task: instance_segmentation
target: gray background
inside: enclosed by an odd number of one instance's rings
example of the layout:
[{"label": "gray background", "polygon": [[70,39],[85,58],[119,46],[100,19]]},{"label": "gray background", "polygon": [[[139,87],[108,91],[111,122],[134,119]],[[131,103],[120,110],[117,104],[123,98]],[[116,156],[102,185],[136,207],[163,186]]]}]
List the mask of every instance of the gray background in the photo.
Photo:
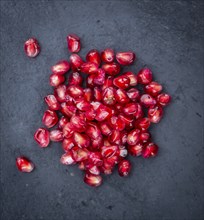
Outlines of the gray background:
[{"label": "gray background", "polygon": [[[204,28],[203,4],[201,0],[195,1],[153,1],[146,0],[142,1],[94,1],[77,1],[73,2],[59,1],[1,1],[1,58],[1,152],[1,220],[65,220],[83,220],[137,220],[199,220],[203,219],[204,192],[203,183],[203,142],[202,138],[203,110],[203,67],[204,56],[203,52]],[[129,178],[120,178],[116,172],[112,175],[104,178],[104,184],[100,187],[95,189],[83,184],[82,173],[77,167],[67,167],[60,164],[59,159],[62,153],[61,144],[52,144],[46,149],[39,148],[33,139],[33,134],[40,125],[43,112],[46,108],[42,98],[53,91],[48,82],[50,71],[50,66],[60,59],[68,59],[70,54],[67,50],[66,37],[70,33],[77,33],[82,39],[82,49],[80,53],[83,57],[89,49],[95,48],[100,50],[109,46],[117,50],[132,50],[136,52],[138,59],[135,65],[129,68],[135,72],[145,65],[153,69],[155,79],[164,85],[165,90],[173,96],[172,104],[165,111],[165,116],[161,123],[151,129],[154,140],[160,147],[160,155],[154,159],[131,158],[133,169]],[[23,49],[24,41],[34,35],[40,42],[42,50],[39,56],[35,59],[30,59],[25,56]],[[15,164],[15,157],[22,154],[28,156],[36,165],[36,170],[30,174],[23,174],[17,171]]]}]

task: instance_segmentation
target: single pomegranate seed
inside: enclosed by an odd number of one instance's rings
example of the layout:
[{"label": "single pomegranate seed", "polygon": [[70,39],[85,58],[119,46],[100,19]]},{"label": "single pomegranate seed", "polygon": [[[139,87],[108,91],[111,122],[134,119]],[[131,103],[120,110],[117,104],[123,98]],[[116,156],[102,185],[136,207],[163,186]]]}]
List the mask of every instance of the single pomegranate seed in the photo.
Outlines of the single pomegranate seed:
[{"label": "single pomegranate seed", "polygon": [[67,62],[69,61],[63,60],[61,61],[60,61],[53,66],[52,65],[51,70],[54,74],[58,74],[62,75],[69,71],[70,68],[70,64]]},{"label": "single pomegranate seed", "polygon": [[124,145],[127,143],[127,139],[128,133],[125,131],[124,130],[121,134],[121,144]]},{"label": "single pomegranate seed", "polygon": [[133,156],[140,156],[142,153],[144,146],[143,147],[142,143],[138,142],[140,143],[138,143],[135,145],[129,145],[128,148],[128,153]]},{"label": "single pomegranate seed", "polygon": [[143,94],[140,98],[140,103],[146,107],[150,107],[156,105],[156,101],[151,95],[147,94]]},{"label": "single pomegranate seed", "polygon": [[48,146],[50,141],[49,135],[49,131],[43,128],[40,128],[35,132],[34,137],[35,141],[43,148]]},{"label": "single pomegranate seed", "polygon": [[59,86],[55,88],[54,92],[56,99],[60,102],[65,102],[67,98],[67,89],[66,85],[59,85]]},{"label": "single pomegranate seed", "polygon": [[106,157],[106,161],[110,166],[114,167],[117,163],[118,165],[119,160],[119,156],[118,155],[114,155],[114,156],[107,158]]},{"label": "single pomegranate seed", "polygon": [[99,137],[96,139],[92,139],[91,142],[91,148],[92,146],[91,150],[95,150],[98,149],[96,150],[100,149],[103,144],[103,139],[101,135],[100,137]]},{"label": "single pomegranate seed", "polygon": [[62,146],[65,152],[66,152],[73,148],[74,147],[73,138],[64,138],[63,143],[62,141]]},{"label": "single pomegranate seed", "polygon": [[81,73],[76,72],[72,72],[74,73],[71,73],[68,80],[70,86],[71,85],[77,85],[81,86],[83,81],[83,79],[81,75],[79,74]]},{"label": "single pomegranate seed", "polygon": [[109,87],[105,89],[104,89],[102,93],[102,99],[104,104],[109,105],[114,105],[116,102],[116,97],[115,99],[116,91],[113,87]]},{"label": "single pomegranate seed", "polygon": [[61,156],[60,161],[62,164],[67,165],[71,165],[76,163],[76,161],[74,160],[70,151],[67,152]]},{"label": "single pomegranate seed", "polygon": [[137,85],[138,82],[137,75],[136,75],[132,72],[126,72],[125,71],[124,76],[129,78],[130,82],[129,84],[130,86],[134,86]]},{"label": "single pomegranate seed", "polygon": [[100,106],[96,111],[96,115],[95,119],[98,121],[103,121],[109,118],[110,116],[111,118],[112,113],[111,109],[106,106],[105,106],[101,104]]},{"label": "single pomegranate seed", "polygon": [[113,76],[119,74],[120,70],[120,65],[116,63],[112,62],[114,63],[104,64],[103,63],[102,67],[107,74]]},{"label": "single pomegranate seed", "polygon": [[63,131],[63,136],[68,139],[68,138],[72,137],[73,133],[74,133],[75,129],[72,123],[69,122],[64,126]]},{"label": "single pomegranate seed", "polygon": [[70,65],[73,71],[80,71],[81,65],[84,63],[81,57],[77,54],[72,54],[70,57]]},{"label": "single pomegranate seed", "polygon": [[140,134],[140,130],[139,129],[135,129],[133,130],[128,134],[127,139],[127,143],[130,145],[135,145],[139,142]]},{"label": "single pomegranate seed", "polygon": [[96,63],[90,62],[85,62],[87,63],[83,63],[81,66],[81,72],[88,74],[96,74],[98,70],[98,67]]},{"label": "single pomegranate seed", "polygon": [[94,120],[96,115],[96,113],[92,105],[90,106],[92,107],[88,108],[90,109],[85,112],[85,118],[90,121]]},{"label": "single pomegranate seed", "polygon": [[63,132],[61,130],[57,129],[50,131],[50,140],[54,142],[59,142],[63,140],[64,139],[63,134]]},{"label": "single pomegranate seed", "polygon": [[145,118],[147,117],[139,119],[138,119],[135,124],[137,128],[138,128],[142,131],[146,131],[150,126],[150,122],[149,118]]},{"label": "single pomegranate seed", "polygon": [[102,172],[107,175],[113,174],[112,173],[114,166],[115,165],[112,166],[109,162],[108,164],[106,157],[103,161],[103,165],[99,168],[101,168],[101,172]]},{"label": "single pomegranate seed", "polygon": [[87,111],[92,107],[90,103],[83,98],[85,97],[81,97],[77,99],[75,99],[75,103],[77,108],[78,109],[82,111]]},{"label": "single pomegranate seed", "polygon": [[98,51],[94,49],[92,50],[90,50],[86,56],[87,63],[88,62],[92,62],[97,64],[97,66],[99,66],[101,62],[100,55]]},{"label": "single pomegranate seed", "polygon": [[125,89],[129,87],[130,85],[130,80],[127,76],[123,75],[121,76],[116,77],[113,81],[113,84],[117,87],[121,89]]},{"label": "single pomegranate seed", "polygon": [[103,105],[99,102],[95,101],[96,102],[91,102],[91,104],[94,110],[96,111],[98,109],[100,109],[98,108],[102,106]]},{"label": "single pomegranate seed", "polygon": [[121,89],[117,89],[116,91],[116,95],[115,95],[117,102],[121,103],[122,104],[128,103],[130,101],[128,97],[126,92],[124,91],[126,90]]},{"label": "single pomegranate seed", "polygon": [[151,137],[150,133],[149,132],[145,132],[140,134],[140,138],[139,138],[141,142],[145,143],[149,141]]},{"label": "single pomegranate seed", "polygon": [[111,146],[105,146],[101,147],[101,155],[106,158],[112,157],[113,156],[117,154],[119,154],[119,149],[117,145],[113,145]]},{"label": "single pomegranate seed", "polygon": [[100,88],[98,87],[94,87],[93,93],[95,101],[101,101],[102,97],[102,92]]},{"label": "single pomegranate seed", "polygon": [[72,155],[73,159],[77,162],[80,162],[88,159],[89,155],[89,151],[86,149],[82,149],[76,146],[74,146],[71,150]]},{"label": "single pomegranate seed", "polygon": [[38,42],[35,38],[31,38],[27,40],[24,45],[24,49],[27,56],[33,58],[37,56],[38,55],[40,51],[40,47]]},{"label": "single pomegranate seed", "polygon": [[169,104],[171,100],[171,96],[167,94],[163,93],[157,96],[157,100],[158,104],[162,105],[160,106],[165,106]]},{"label": "single pomegranate seed", "polygon": [[149,84],[152,80],[152,71],[148,68],[144,68],[140,70],[137,76],[138,80],[139,83],[145,85]]},{"label": "single pomegranate seed", "polygon": [[46,127],[50,128],[57,124],[58,120],[58,116],[57,115],[54,111],[50,110],[46,110],[43,116],[42,122]]},{"label": "single pomegranate seed", "polygon": [[100,170],[99,167],[96,166],[91,164],[87,164],[86,167],[87,172],[94,175],[99,175],[100,174]]},{"label": "single pomegranate seed", "polygon": [[93,93],[91,89],[90,88],[86,88],[82,91],[84,91],[84,98],[87,102],[91,102],[93,99]]},{"label": "single pomegranate seed", "polygon": [[108,63],[112,63],[114,60],[114,51],[112,49],[109,48],[105,49],[105,50],[101,52],[101,58],[103,62]]},{"label": "single pomegranate seed", "polygon": [[159,123],[163,115],[163,110],[160,106],[157,106],[149,108],[148,113],[148,117],[150,120],[150,122],[155,123]]},{"label": "single pomegranate seed", "polygon": [[138,113],[134,114],[136,120],[137,119],[141,118],[145,115],[144,114],[142,107],[139,103],[135,103],[137,104],[137,112]]},{"label": "single pomegranate seed", "polygon": [[89,157],[89,163],[90,163],[97,166],[102,166],[103,162],[103,161],[101,153],[97,152],[90,152]]},{"label": "single pomegranate seed", "polygon": [[126,93],[130,100],[134,102],[134,101],[138,100],[140,95],[139,90],[135,89],[137,88],[132,88],[130,89],[126,92]]},{"label": "single pomegranate seed", "polygon": [[19,171],[29,173],[33,171],[34,167],[34,165],[30,160],[25,157],[20,157],[16,158],[16,165]]},{"label": "single pomegranate seed", "polygon": [[51,74],[50,77],[49,82],[50,80],[50,85],[54,87],[56,87],[63,83],[65,81],[65,77],[63,75],[57,74]]},{"label": "single pomegranate seed", "polygon": [[135,58],[135,54],[133,52],[129,51],[127,52],[120,52],[116,53],[116,59],[119,64],[124,65],[130,65],[134,62]]},{"label": "single pomegranate seed", "polygon": [[129,103],[123,108],[123,112],[127,115],[135,115],[137,113],[138,107],[137,103]]},{"label": "single pomegranate seed", "polygon": [[83,93],[83,88],[79,86],[75,85],[72,85],[68,87],[67,90],[68,93],[71,97],[76,98],[82,96],[83,96],[84,92]]},{"label": "single pomegranate seed", "polygon": [[68,117],[71,117],[76,113],[77,109],[73,104],[70,105],[69,103],[65,103],[65,102],[61,104],[61,112]]},{"label": "single pomegranate seed", "polygon": [[88,173],[86,173],[84,178],[84,182],[89,185],[95,187],[100,186],[102,183],[102,177],[99,175],[95,175]]},{"label": "single pomegranate seed", "polygon": [[74,132],[73,136],[73,140],[75,144],[76,145],[81,148],[87,148],[90,144],[90,139],[87,135],[76,132]]},{"label": "single pomegranate seed", "polygon": [[58,124],[59,129],[63,129],[65,125],[69,122],[68,118],[67,118],[64,116],[62,116],[59,121]]},{"label": "single pomegranate seed", "polygon": [[94,74],[94,84],[99,85],[103,85],[105,82],[105,71],[103,69],[99,68],[96,74]]},{"label": "single pomegranate seed", "polygon": [[156,156],[158,152],[158,146],[157,145],[153,143],[148,143],[150,144],[147,144],[143,150],[142,155],[144,158],[147,158]]},{"label": "single pomegranate seed", "polygon": [[73,115],[70,120],[70,121],[74,127],[76,131],[81,132],[85,131],[86,129],[86,123],[84,115]]},{"label": "single pomegranate seed", "polygon": [[118,165],[118,171],[120,176],[127,176],[129,173],[131,169],[131,165],[130,161],[124,159],[124,160],[121,161]]},{"label": "single pomegranate seed", "polygon": [[49,108],[49,109],[54,110],[59,110],[60,109],[60,105],[57,100],[55,96],[53,95],[47,95],[44,99],[47,104]]},{"label": "single pomegranate seed", "polygon": [[116,130],[113,130],[112,132],[108,137],[109,142],[112,144],[120,145],[121,143],[121,136],[120,131]]},{"label": "single pomegranate seed", "polygon": [[119,118],[124,121],[125,125],[127,126],[131,124],[133,124],[133,116],[132,118],[130,114],[130,116],[125,115],[121,113],[121,114],[118,115]]},{"label": "single pomegranate seed", "polygon": [[95,140],[99,138],[100,136],[101,138],[101,132],[97,124],[93,122],[90,122],[87,124],[86,133],[91,139],[95,139]]},{"label": "single pomegranate seed", "polygon": [[88,75],[88,76],[86,80],[86,83],[87,87],[92,88],[95,86],[94,80],[95,78],[95,74],[92,74]]},{"label": "single pomegranate seed", "polygon": [[105,89],[113,86],[113,77],[112,76],[108,76],[105,80],[104,85],[103,83],[102,90],[104,90]]},{"label": "single pomegranate seed", "polygon": [[125,124],[124,120],[119,117],[115,116],[113,116],[107,121],[109,121],[109,125],[114,129],[121,131],[125,129]]},{"label": "single pomegranate seed", "polygon": [[145,92],[153,96],[157,96],[162,90],[162,86],[158,83],[153,81],[152,82],[145,86]]},{"label": "single pomegranate seed", "polygon": [[71,34],[67,36],[67,38],[68,48],[70,52],[75,53],[79,52],[81,48],[80,38],[76,35],[75,34]]},{"label": "single pomegranate seed", "polygon": [[112,130],[107,122],[104,121],[100,123],[100,128],[103,135],[108,136],[112,131]]}]

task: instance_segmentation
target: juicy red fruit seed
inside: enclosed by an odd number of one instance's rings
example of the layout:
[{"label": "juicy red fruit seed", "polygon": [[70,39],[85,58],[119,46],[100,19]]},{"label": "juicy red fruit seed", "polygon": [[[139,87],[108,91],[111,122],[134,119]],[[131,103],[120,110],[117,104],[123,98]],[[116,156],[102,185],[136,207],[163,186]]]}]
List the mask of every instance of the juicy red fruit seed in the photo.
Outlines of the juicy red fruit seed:
[{"label": "juicy red fruit seed", "polygon": [[84,62],[81,57],[77,54],[72,54],[70,57],[70,65],[73,71],[79,71],[81,66]]},{"label": "juicy red fruit seed", "polygon": [[97,152],[91,152],[89,155],[89,161],[90,163],[95,165],[98,166],[102,166],[103,162],[103,159],[101,153]]},{"label": "juicy red fruit seed", "polygon": [[116,97],[115,99],[116,91],[113,87],[109,87],[105,89],[104,89],[102,93],[102,99],[104,104],[109,105],[114,105],[116,102]]},{"label": "juicy red fruit seed", "polygon": [[70,85],[72,86],[68,86],[67,91],[70,96],[74,98],[76,98],[82,96],[83,96],[84,92],[83,93],[83,88],[77,85]]},{"label": "juicy red fruit seed", "polygon": [[93,100],[93,93],[91,89],[90,88],[86,88],[83,90],[84,94],[84,99],[88,102],[94,101]]},{"label": "juicy red fruit seed", "polygon": [[99,175],[100,174],[100,170],[99,167],[96,166],[88,163],[88,165],[87,163],[85,167],[87,171],[87,172],[94,175]]},{"label": "juicy red fruit seed", "polygon": [[136,128],[137,127],[142,131],[146,131],[150,126],[150,122],[149,118],[145,118],[147,117],[143,118],[137,120],[135,126],[136,124]]},{"label": "juicy red fruit seed", "polygon": [[145,132],[140,134],[140,138],[139,138],[141,142],[145,143],[149,141],[151,137],[150,133],[149,132]]},{"label": "juicy red fruit seed", "polygon": [[119,74],[120,70],[121,69],[119,64],[112,62],[114,63],[107,64],[103,64],[102,66],[102,70],[103,68],[105,72],[109,75],[113,76]]},{"label": "juicy red fruit seed", "polygon": [[128,103],[130,101],[128,97],[126,92],[124,91],[126,90],[121,89],[117,89],[116,92],[115,96],[118,103],[123,104]]},{"label": "juicy red fruit seed", "polygon": [[101,101],[102,97],[102,92],[100,88],[99,87],[95,87],[93,91],[94,95],[93,93],[94,97],[94,100],[97,101]]},{"label": "juicy red fruit seed", "polygon": [[71,34],[67,36],[67,38],[68,48],[70,52],[75,53],[79,52],[81,48],[80,38],[76,35],[75,34]]},{"label": "juicy red fruit seed", "polygon": [[82,85],[83,79],[81,75],[79,74],[81,73],[75,72],[74,72],[69,75],[68,84],[71,85],[76,85],[81,86]]},{"label": "juicy red fruit seed", "polygon": [[87,62],[91,62],[97,64],[97,66],[99,66],[101,62],[100,55],[98,51],[94,49],[92,50],[91,50],[87,53],[86,58]]},{"label": "juicy red fruit seed", "polygon": [[139,90],[135,88],[130,88],[132,89],[129,89],[126,93],[129,98],[131,101],[135,101],[139,99],[140,95],[140,94]]},{"label": "juicy red fruit seed", "polygon": [[145,92],[153,96],[157,96],[162,90],[162,86],[158,83],[153,81],[154,82],[152,82],[145,86]]},{"label": "juicy red fruit seed", "polygon": [[119,88],[124,89],[128,88],[130,85],[130,79],[124,75],[120,76],[119,76],[114,79],[113,82],[114,85]]},{"label": "juicy red fruit seed", "polygon": [[119,154],[119,149],[117,145],[112,145],[110,146],[105,146],[101,147],[101,155],[106,158],[108,158],[114,156],[114,155]]},{"label": "juicy red fruit seed", "polygon": [[129,103],[123,108],[123,112],[127,115],[133,115],[137,113],[138,107],[137,103]]},{"label": "juicy red fruit seed", "polygon": [[153,157],[157,155],[158,151],[158,146],[157,145],[153,143],[150,143],[146,145],[142,153],[142,156],[145,158]]},{"label": "juicy red fruit seed", "polygon": [[124,65],[129,65],[133,63],[135,59],[135,54],[133,52],[129,51],[127,52],[118,52],[116,55],[116,59],[119,64]]},{"label": "juicy red fruit seed", "polygon": [[101,131],[103,135],[108,136],[112,131],[112,130],[107,122],[103,121],[105,122],[101,122],[100,125]]},{"label": "juicy red fruit seed", "polygon": [[132,72],[126,72],[125,71],[124,76],[129,78],[130,82],[130,86],[134,86],[137,85],[138,79],[137,80],[137,75],[136,75]]},{"label": "juicy red fruit seed", "polygon": [[54,142],[59,142],[63,140],[64,139],[63,134],[63,132],[61,130],[57,129],[50,131],[50,140]]},{"label": "juicy red fruit seed", "polygon": [[120,131],[116,130],[111,131],[113,132],[108,136],[108,139],[110,143],[120,145],[121,143],[121,136]]},{"label": "juicy red fruit seed", "polygon": [[61,104],[61,111],[60,109],[61,113],[63,113],[65,116],[70,117],[71,117],[76,113],[77,109],[73,104],[70,104],[65,102]]},{"label": "juicy red fruit seed", "polygon": [[53,66],[51,67],[51,71],[56,74],[64,75],[65,73],[69,71],[70,68],[70,64],[67,62],[69,61],[63,60],[61,61],[60,61]]},{"label": "juicy red fruit seed", "polygon": [[88,74],[96,74],[98,70],[98,67],[96,63],[92,62],[85,62],[87,63],[83,63],[81,66],[81,72]]},{"label": "juicy red fruit seed", "polygon": [[76,132],[74,132],[73,137],[73,141],[75,144],[77,146],[81,148],[87,148],[90,144],[90,139],[87,135]]},{"label": "juicy red fruit seed", "polygon": [[47,104],[49,108],[49,109],[54,110],[59,110],[60,109],[60,105],[57,100],[55,96],[53,95],[47,95],[44,99]]},{"label": "juicy red fruit seed", "polygon": [[67,89],[66,85],[60,85],[54,89],[54,93],[56,98],[59,102],[65,102],[67,97]]},{"label": "juicy red fruit seed", "polygon": [[121,118],[116,116],[112,116],[108,121],[109,121],[109,125],[114,129],[121,131],[125,129],[125,123]]},{"label": "juicy red fruit seed", "polygon": [[47,127],[50,128],[57,124],[58,120],[58,116],[57,116],[56,112],[55,112],[51,110],[46,110],[44,114],[42,119],[42,123]]},{"label": "juicy red fruit seed", "polygon": [[67,152],[61,156],[60,161],[62,164],[67,165],[71,165],[76,163],[76,161],[74,160],[70,151]]},{"label": "juicy red fruit seed", "polygon": [[94,76],[94,81],[93,79],[94,83],[94,84],[99,85],[103,85],[105,81],[105,71],[103,69],[99,68],[97,72]]},{"label": "juicy red fruit seed", "polygon": [[114,51],[112,49],[109,48],[105,49],[105,50],[101,52],[101,58],[103,62],[108,63],[112,63],[114,60]]},{"label": "juicy red fruit seed", "polygon": [[86,123],[84,115],[73,115],[70,120],[70,122],[75,129],[76,131],[81,132],[85,131],[86,129]]},{"label": "juicy red fruit seed", "polygon": [[40,47],[38,42],[35,38],[31,38],[27,40],[24,45],[24,50],[27,56],[33,58],[37,56],[38,55],[40,51]]},{"label": "juicy red fruit seed", "polygon": [[62,143],[62,147],[65,152],[66,152],[73,148],[74,147],[73,138],[72,137],[70,138],[64,138],[64,139]]},{"label": "juicy red fruit seed", "polygon": [[159,123],[163,115],[163,111],[162,107],[158,106],[153,107],[149,108],[148,113],[148,117],[150,120],[150,122],[155,123]]},{"label": "juicy red fruit seed", "polygon": [[19,171],[23,172],[28,173],[32,172],[34,168],[34,164],[28,159],[25,157],[19,157],[17,158],[16,159],[16,165]]},{"label": "juicy red fruit seed", "polygon": [[95,175],[88,173],[86,173],[84,177],[84,182],[90,186],[96,187],[101,185],[102,183],[102,177],[99,175]]},{"label": "juicy red fruit seed", "polygon": [[118,165],[118,171],[120,176],[127,176],[130,172],[131,168],[131,164],[130,161],[126,160],[122,160]]},{"label": "juicy red fruit seed", "polygon": [[74,133],[75,129],[72,123],[69,122],[64,126],[63,131],[63,135],[65,138],[69,138],[72,137],[73,133]]},{"label": "juicy red fruit seed", "polygon": [[48,146],[50,142],[49,133],[49,131],[43,128],[40,128],[35,132],[34,137],[35,141],[43,148]]},{"label": "juicy red fruit seed", "polygon": [[129,145],[128,148],[128,153],[133,156],[140,156],[142,153],[144,146],[140,143],[135,144],[137,145]]},{"label": "juicy red fruit seed", "polygon": [[106,106],[101,104],[100,106],[96,111],[96,115],[95,119],[98,121],[103,121],[111,117],[112,113],[111,109]]},{"label": "juicy red fruit seed", "polygon": [[151,95],[147,94],[143,94],[140,98],[140,103],[143,105],[148,108],[149,107],[156,105],[156,101]]},{"label": "juicy red fruit seed", "polygon": [[86,133],[91,139],[95,139],[95,140],[101,137],[101,132],[97,124],[93,122],[89,122],[91,123],[88,123],[86,129]]},{"label": "juicy red fruit seed", "polygon": [[133,130],[128,134],[127,139],[127,143],[130,145],[135,145],[139,142],[140,134],[140,130],[139,129],[135,129]]},{"label": "juicy red fruit seed", "polygon": [[103,90],[109,87],[112,87],[113,85],[113,77],[112,76],[108,76],[105,80],[104,85],[103,83],[102,90]]},{"label": "juicy red fruit seed", "polygon": [[59,121],[58,124],[59,129],[63,129],[65,125],[69,122],[68,118],[64,116],[62,116]]},{"label": "juicy red fruit seed", "polygon": [[167,94],[163,93],[157,96],[157,100],[158,104],[162,105],[160,106],[165,106],[169,104],[171,100],[171,96]]},{"label": "juicy red fruit seed", "polygon": [[73,159],[77,162],[80,162],[88,159],[89,153],[90,152],[86,149],[82,149],[76,146],[72,148],[71,151]]},{"label": "juicy red fruit seed", "polygon": [[63,83],[65,81],[65,77],[63,75],[57,74],[51,74],[50,77],[49,81],[51,86],[56,87]]},{"label": "juicy red fruit seed", "polygon": [[144,85],[149,84],[152,80],[153,76],[152,78],[152,71],[148,68],[144,68],[140,70],[137,76],[138,80],[139,83]]}]

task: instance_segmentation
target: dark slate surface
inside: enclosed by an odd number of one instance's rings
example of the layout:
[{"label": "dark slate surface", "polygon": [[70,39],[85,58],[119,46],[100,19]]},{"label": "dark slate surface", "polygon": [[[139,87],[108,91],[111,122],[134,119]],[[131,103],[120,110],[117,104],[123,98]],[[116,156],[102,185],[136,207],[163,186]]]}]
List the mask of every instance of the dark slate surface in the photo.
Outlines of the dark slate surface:
[{"label": "dark slate surface", "polygon": [[[134,220],[203,220],[204,191],[203,184],[203,142],[202,138],[203,110],[203,66],[204,56],[203,52],[204,28],[203,1],[167,1],[161,0],[155,1],[145,0],[143,1],[111,1],[80,1],[73,2],[59,1],[1,1],[1,97],[1,203],[1,220],[62,220],[66,219],[73,220]],[[104,185],[97,189],[91,188],[83,183],[81,171],[76,167],[65,167],[58,162],[62,151],[60,144],[52,144],[48,149],[40,149],[33,139],[33,134],[40,125],[43,112],[46,108],[42,98],[53,90],[48,83],[48,78],[50,74],[50,66],[60,59],[68,58],[70,54],[67,50],[66,37],[67,33],[75,33],[81,37],[83,47],[80,54],[84,55],[89,49],[111,47],[118,50],[132,50],[137,53],[138,61],[131,69],[136,72],[144,65],[151,67],[155,77],[173,97],[173,102],[165,111],[165,117],[159,125],[151,128],[154,140],[160,147],[160,153],[157,158],[148,160],[140,158],[131,158],[133,169],[130,177],[126,178],[119,177],[116,172],[112,175],[104,178]],[[30,59],[25,56],[23,49],[24,40],[34,35],[42,46],[42,51],[36,59]],[[23,174],[17,171],[15,164],[15,157],[22,154],[32,159],[36,165],[36,170],[30,174]]]}]

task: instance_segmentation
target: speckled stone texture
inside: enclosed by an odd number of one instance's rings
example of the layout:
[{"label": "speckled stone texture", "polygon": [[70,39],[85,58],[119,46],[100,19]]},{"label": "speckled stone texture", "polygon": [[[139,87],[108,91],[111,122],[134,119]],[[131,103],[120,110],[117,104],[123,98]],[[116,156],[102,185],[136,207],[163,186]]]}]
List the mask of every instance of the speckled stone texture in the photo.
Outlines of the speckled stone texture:
[{"label": "speckled stone texture", "polygon": [[[203,88],[204,54],[203,50],[204,30],[203,1],[144,0],[136,1],[1,1],[0,25],[1,39],[0,59],[1,85],[1,152],[0,156],[1,168],[1,220],[150,220],[202,220],[204,215],[203,210],[204,203],[203,134]],[[123,70],[130,69],[135,72],[145,65],[153,69],[155,79],[164,85],[165,90],[173,96],[172,104],[165,111],[165,116],[160,124],[151,128],[154,140],[160,147],[160,152],[158,157],[154,159],[131,158],[133,169],[129,178],[120,178],[116,172],[110,176],[104,177],[104,184],[98,188],[91,188],[83,183],[83,174],[76,166],[68,167],[59,164],[59,158],[63,151],[60,144],[52,144],[46,149],[39,148],[33,139],[34,132],[41,124],[41,118],[46,107],[43,101],[44,96],[52,92],[48,82],[48,78],[50,74],[50,66],[61,59],[68,59],[70,54],[67,49],[66,39],[67,33],[75,33],[81,37],[82,47],[80,55],[84,56],[88,50],[95,48],[100,50],[109,47],[119,50],[132,50],[136,52],[138,59],[134,65]],[[23,49],[24,41],[34,35],[39,41],[42,47],[40,55],[35,59],[30,59],[25,56]],[[15,164],[15,157],[22,154],[28,156],[36,165],[35,171],[30,174],[23,174],[17,171]]]}]

